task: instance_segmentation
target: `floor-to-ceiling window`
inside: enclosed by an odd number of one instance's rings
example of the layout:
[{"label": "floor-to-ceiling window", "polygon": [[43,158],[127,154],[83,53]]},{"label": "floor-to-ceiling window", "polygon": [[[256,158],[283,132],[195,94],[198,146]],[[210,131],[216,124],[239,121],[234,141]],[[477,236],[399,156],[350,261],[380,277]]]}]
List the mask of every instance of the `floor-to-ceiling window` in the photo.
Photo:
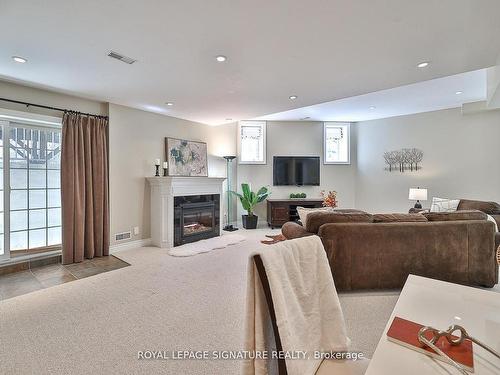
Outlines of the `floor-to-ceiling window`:
[{"label": "floor-to-ceiling window", "polygon": [[17,120],[0,120],[1,126],[1,169],[0,177],[3,181],[0,185],[1,193],[0,228],[1,244],[0,257],[12,257],[18,255],[48,251],[60,248],[61,242],[61,206],[60,183],[61,132],[60,127],[53,125],[45,126],[32,122],[24,122]]}]

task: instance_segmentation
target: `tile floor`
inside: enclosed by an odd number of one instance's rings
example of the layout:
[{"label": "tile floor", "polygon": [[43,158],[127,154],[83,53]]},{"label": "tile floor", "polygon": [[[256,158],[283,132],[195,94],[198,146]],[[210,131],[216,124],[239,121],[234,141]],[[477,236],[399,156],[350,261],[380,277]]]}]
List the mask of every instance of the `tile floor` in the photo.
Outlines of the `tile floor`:
[{"label": "tile floor", "polygon": [[129,264],[113,256],[109,256],[86,260],[80,263],[76,263],[68,265],[53,264],[36,267],[18,272],[0,275],[0,300],[6,299],[64,283],[129,266]]}]

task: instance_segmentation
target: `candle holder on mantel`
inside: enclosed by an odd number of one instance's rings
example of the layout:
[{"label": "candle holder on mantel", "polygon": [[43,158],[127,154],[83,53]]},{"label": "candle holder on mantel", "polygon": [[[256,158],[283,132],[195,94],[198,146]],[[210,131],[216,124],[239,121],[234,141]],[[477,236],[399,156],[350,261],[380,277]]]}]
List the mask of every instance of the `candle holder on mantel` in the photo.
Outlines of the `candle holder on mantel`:
[{"label": "candle holder on mantel", "polygon": [[159,177],[160,176],[159,171],[160,163],[160,159],[155,159],[154,163],[155,165],[155,177]]},{"label": "candle holder on mantel", "polygon": [[163,164],[163,176],[166,177],[167,177],[168,173],[168,162],[165,161]]}]

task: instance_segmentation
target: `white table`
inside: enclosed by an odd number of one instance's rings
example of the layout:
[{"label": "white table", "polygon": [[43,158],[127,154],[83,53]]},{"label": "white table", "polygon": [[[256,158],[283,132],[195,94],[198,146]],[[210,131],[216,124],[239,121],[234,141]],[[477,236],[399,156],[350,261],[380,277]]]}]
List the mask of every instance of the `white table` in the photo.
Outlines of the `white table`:
[{"label": "white table", "polygon": [[[472,336],[487,344],[497,351],[500,351],[500,293],[410,275],[403,289],[389,321],[380,340],[365,375],[383,375],[460,374],[454,367],[387,340],[386,333],[395,315],[396,316],[439,329],[446,329],[453,324],[462,325],[468,332]],[[474,359],[475,375],[487,375],[500,374],[500,360],[488,352],[474,344]]]}]

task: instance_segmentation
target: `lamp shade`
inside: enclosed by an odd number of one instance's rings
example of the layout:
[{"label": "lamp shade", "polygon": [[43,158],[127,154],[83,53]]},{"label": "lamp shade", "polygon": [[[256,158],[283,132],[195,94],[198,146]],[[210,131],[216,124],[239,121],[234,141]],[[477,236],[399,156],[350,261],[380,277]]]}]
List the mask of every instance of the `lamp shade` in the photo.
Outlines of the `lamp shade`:
[{"label": "lamp shade", "polygon": [[423,201],[427,200],[427,189],[419,188],[410,188],[409,191],[409,199],[412,200],[423,200]]}]

